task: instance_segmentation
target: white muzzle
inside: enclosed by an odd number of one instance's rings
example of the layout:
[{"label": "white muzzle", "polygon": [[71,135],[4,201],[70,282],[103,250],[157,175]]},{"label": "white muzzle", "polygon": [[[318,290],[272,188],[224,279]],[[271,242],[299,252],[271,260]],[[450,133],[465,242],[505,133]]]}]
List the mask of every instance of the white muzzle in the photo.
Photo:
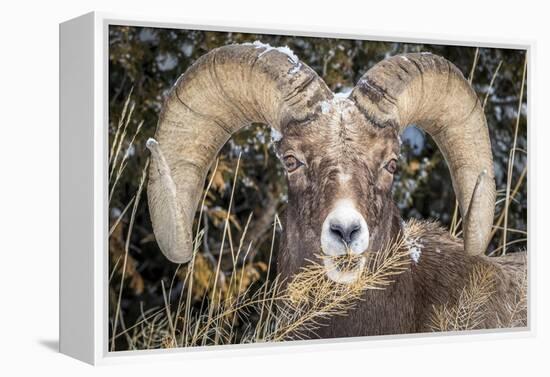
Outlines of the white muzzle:
[{"label": "white muzzle", "polygon": [[322,226],[321,237],[321,245],[323,252],[328,258],[324,258],[324,263],[327,270],[327,276],[334,281],[341,283],[351,283],[357,279],[365,264],[365,258],[363,257],[355,270],[351,271],[339,271],[335,264],[331,261],[330,257],[335,257],[345,255],[349,253],[359,256],[367,251],[369,244],[369,230],[366,222],[364,218],[356,209],[352,201],[348,200],[340,200],[335,204],[334,208],[327,216]]}]

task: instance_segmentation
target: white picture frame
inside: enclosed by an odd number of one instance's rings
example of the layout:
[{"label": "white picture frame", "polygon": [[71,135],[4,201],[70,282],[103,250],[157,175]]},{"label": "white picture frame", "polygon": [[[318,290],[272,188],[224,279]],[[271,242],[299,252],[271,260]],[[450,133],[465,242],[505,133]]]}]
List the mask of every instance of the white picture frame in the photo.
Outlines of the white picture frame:
[{"label": "white picture frame", "polygon": [[[366,33],[362,30],[325,30],[295,26],[257,25],[252,22],[243,25],[227,22],[216,24],[197,24],[178,19],[162,18],[147,18],[116,14],[92,12],[60,24],[60,324],[60,352],[91,364],[129,363],[136,360],[223,357],[242,355],[292,352],[297,347],[310,350],[379,347],[393,344],[451,342],[533,336],[535,322],[533,306],[532,284],[535,272],[531,267],[535,257],[534,250],[528,249],[529,291],[529,327],[525,329],[508,329],[410,335],[383,336],[327,340],[299,341],[282,343],[221,346],[140,351],[108,352],[108,281],[108,212],[107,197],[108,177],[107,173],[108,133],[108,25],[127,25],[166,28],[246,32],[323,37],[328,37],[486,47],[526,49],[528,58],[528,92],[531,87],[534,41],[499,40],[479,38],[474,41],[461,39],[438,39],[432,36],[413,33],[402,34]],[[528,116],[528,140],[531,136],[531,122]],[[532,223],[533,213],[529,205],[529,223]]]}]

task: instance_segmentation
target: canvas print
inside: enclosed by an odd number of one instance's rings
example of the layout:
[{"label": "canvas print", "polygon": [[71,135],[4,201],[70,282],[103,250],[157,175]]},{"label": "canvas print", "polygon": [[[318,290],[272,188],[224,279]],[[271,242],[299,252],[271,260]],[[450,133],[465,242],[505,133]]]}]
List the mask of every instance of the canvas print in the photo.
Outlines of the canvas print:
[{"label": "canvas print", "polygon": [[118,351],[377,336],[383,335],[521,328],[528,326],[527,280],[527,55],[525,50],[344,39],[111,25],[109,29],[109,266],[109,351]]}]

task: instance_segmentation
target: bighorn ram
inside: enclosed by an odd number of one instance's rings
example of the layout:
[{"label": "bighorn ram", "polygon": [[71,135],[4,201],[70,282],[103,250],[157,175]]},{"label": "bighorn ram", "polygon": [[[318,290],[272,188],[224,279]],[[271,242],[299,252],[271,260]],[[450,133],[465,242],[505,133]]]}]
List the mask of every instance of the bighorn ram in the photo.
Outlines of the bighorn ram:
[{"label": "bighorn ram", "polygon": [[[456,302],[475,265],[486,265],[496,272],[496,285],[488,314],[481,327],[495,327],[517,287],[512,276],[525,265],[523,254],[490,258],[484,255],[492,226],[495,202],[495,188],[491,147],[484,113],[476,94],[458,69],[444,58],[427,53],[415,53],[391,57],[372,67],[359,81],[348,97],[334,95],[320,77],[286,48],[275,48],[257,43],[220,47],[203,56],[180,77],[164,104],[155,137],[146,143],[152,154],[148,190],[148,200],[154,231],[161,250],[169,260],[182,264],[192,257],[192,225],[207,173],[219,150],[236,131],[254,122],[271,125],[276,150],[287,172],[288,204],[278,259],[278,272],[289,278],[321,250],[327,256],[337,256],[349,252],[359,255],[376,252],[382,245],[401,231],[403,224],[398,209],[392,200],[392,185],[400,151],[400,133],[411,123],[430,134],[442,152],[449,167],[463,222],[464,243],[432,223],[426,223],[421,252],[410,259],[410,267],[385,290],[370,290],[348,315],[331,319],[329,325],[319,330],[319,337],[332,337],[418,332],[424,330],[433,305]],[[353,273],[336,271],[327,267],[328,277],[344,285],[353,279]]]}]

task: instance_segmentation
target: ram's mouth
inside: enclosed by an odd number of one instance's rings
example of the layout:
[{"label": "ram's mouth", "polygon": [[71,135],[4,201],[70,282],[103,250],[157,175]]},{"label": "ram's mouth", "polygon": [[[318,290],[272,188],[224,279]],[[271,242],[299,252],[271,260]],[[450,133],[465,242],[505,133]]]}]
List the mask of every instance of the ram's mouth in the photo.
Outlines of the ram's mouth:
[{"label": "ram's mouth", "polygon": [[325,271],[328,278],[338,283],[351,284],[359,279],[364,269],[366,262],[366,258],[364,255],[346,254],[347,255],[331,256],[323,256],[323,262],[325,267]]},{"label": "ram's mouth", "polygon": [[357,255],[347,254],[349,255],[342,255],[330,257],[336,269],[340,271],[346,272],[353,271],[360,267],[361,261],[364,257]]}]

